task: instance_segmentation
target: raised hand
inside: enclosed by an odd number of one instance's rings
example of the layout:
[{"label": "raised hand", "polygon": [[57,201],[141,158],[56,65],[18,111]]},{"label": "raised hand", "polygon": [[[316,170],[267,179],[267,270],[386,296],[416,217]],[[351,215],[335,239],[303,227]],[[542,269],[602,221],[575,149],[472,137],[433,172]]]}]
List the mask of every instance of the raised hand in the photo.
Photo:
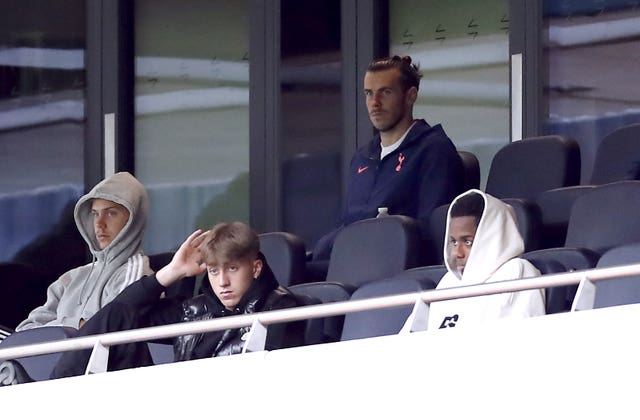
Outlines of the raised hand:
[{"label": "raised hand", "polygon": [[159,270],[156,274],[157,280],[165,287],[182,278],[196,275],[206,271],[206,264],[202,261],[202,257],[199,248],[209,231],[203,231],[198,229],[189,236],[181,245],[176,252],[168,265]]}]

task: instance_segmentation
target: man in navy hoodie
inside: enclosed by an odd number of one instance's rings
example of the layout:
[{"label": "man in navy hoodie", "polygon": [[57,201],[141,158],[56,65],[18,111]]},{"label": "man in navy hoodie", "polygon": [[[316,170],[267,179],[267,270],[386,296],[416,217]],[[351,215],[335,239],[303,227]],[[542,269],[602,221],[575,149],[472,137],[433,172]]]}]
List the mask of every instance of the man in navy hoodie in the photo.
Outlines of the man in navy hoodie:
[{"label": "man in navy hoodie", "polygon": [[340,227],[320,238],[313,252],[313,260],[328,260],[336,236],[342,227],[359,220],[376,217],[380,208],[387,208],[388,214],[409,216],[419,220],[427,245],[430,213],[437,207],[451,202],[463,189],[463,165],[455,147],[440,125],[431,126],[424,120],[413,119],[413,107],[417,98],[421,74],[417,65],[412,64],[411,57],[394,56],[390,58],[371,62],[364,77],[364,91],[367,109],[373,125],[379,132],[369,143],[359,148],[351,160],[347,195]]}]

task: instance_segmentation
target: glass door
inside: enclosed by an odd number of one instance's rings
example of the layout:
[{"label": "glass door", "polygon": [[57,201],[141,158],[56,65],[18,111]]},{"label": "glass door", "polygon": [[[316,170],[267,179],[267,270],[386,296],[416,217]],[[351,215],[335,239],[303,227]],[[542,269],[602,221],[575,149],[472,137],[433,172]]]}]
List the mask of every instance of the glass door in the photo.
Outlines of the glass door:
[{"label": "glass door", "polygon": [[478,157],[481,167],[481,187],[485,184],[492,158],[499,149],[509,142],[509,121],[510,109],[509,86],[509,5],[507,0],[492,0],[479,2],[474,0],[390,0],[390,54],[395,55],[410,55],[414,62],[419,63],[423,74],[418,100],[414,110],[414,118],[423,118],[432,125],[441,124],[458,149],[472,152]]}]

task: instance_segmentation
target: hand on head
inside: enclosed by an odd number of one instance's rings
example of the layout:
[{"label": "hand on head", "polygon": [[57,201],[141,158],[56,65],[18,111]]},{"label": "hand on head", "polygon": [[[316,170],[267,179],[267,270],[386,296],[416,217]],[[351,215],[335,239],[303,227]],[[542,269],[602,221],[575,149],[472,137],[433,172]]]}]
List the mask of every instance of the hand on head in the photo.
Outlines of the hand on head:
[{"label": "hand on head", "polygon": [[209,231],[203,231],[199,229],[194,232],[183,242],[174,255],[170,263],[161,269],[156,274],[157,280],[165,287],[182,278],[197,275],[203,273],[206,269],[206,265],[202,260],[202,256],[199,248]]}]

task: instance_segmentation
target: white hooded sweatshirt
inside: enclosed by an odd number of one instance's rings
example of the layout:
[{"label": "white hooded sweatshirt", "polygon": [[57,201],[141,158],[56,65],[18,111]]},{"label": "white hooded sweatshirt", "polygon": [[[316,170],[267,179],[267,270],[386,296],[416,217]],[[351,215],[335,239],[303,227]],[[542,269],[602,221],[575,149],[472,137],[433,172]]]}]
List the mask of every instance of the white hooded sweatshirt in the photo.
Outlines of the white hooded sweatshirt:
[{"label": "white hooded sweatshirt", "polygon": [[[449,228],[450,212],[447,217],[446,235],[444,248],[445,262],[448,272],[443,276],[436,289],[441,289],[481,284],[539,276],[540,272],[528,261],[518,257],[524,252],[524,243],[519,231],[512,207],[497,199],[479,190],[470,190],[455,198],[450,207],[462,196],[472,193],[480,194],[484,199],[485,207],[462,275],[457,271],[455,257],[451,252]],[[545,314],[544,290],[537,289],[518,292],[498,294],[477,297],[435,302],[430,305],[428,330],[434,329],[477,325],[500,318],[522,318]]]},{"label": "white hooded sweatshirt", "polygon": [[[75,207],[74,216],[77,228],[88,245],[93,256],[92,263],[69,270],[48,287],[46,303],[32,311],[27,318],[16,327],[18,331],[44,326],[67,326],[78,328],[81,319],[88,320],[100,309],[112,300],[127,286],[144,275],[152,274],[148,258],[142,253],[142,242],[148,211],[148,197],[145,189],[137,179],[127,172],[119,172],[100,182],[87,194],[80,198]],[[101,250],[96,238],[93,225],[92,206],[93,199],[104,199],[123,205],[129,212],[129,219],[123,228],[110,244]]]}]

